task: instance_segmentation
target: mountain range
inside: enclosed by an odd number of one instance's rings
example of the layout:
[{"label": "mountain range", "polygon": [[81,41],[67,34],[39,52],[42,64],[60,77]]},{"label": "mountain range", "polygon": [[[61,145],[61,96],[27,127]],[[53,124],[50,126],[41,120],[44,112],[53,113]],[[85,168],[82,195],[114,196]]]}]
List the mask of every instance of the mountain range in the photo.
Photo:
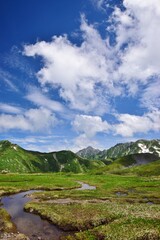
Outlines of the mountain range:
[{"label": "mountain range", "polygon": [[135,142],[120,143],[112,147],[107,150],[100,151],[99,149],[95,149],[91,147],[90,146],[77,152],[77,156],[78,155],[81,157],[89,159],[104,159],[102,160],[109,159],[115,159],[119,157],[130,155],[132,154],[149,153],[157,156],[160,157],[160,141],[159,139],[155,140],[144,140],[142,139]]},{"label": "mountain range", "polygon": [[2,140],[4,141],[0,141],[0,172],[4,173],[11,172],[27,173],[46,172],[67,172],[82,173],[88,171],[96,171],[100,173],[107,172],[115,173],[124,170],[134,168],[140,165],[145,165],[149,167],[144,170],[150,172],[150,167],[155,172],[153,173],[159,174],[160,168],[160,140],[139,140],[135,142],[123,143],[118,144],[111,148],[107,150],[100,151],[100,150],[89,147],[83,149],[76,153],[69,151],[63,150],[63,151],[44,153],[33,151],[26,150],[21,147],[6,140]]},{"label": "mountain range", "polygon": [[103,162],[98,160],[92,161],[80,157],[74,153],[70,151],[62,151],[46,153],[37,152],[26,150],[17,145],[10,142],[6,140],[2,141],[0,141],[0,171],[3,172],[18,172],[22,173],[29,172],[73,172],[75,173],[84,172],[91,169],[106,166]]}]

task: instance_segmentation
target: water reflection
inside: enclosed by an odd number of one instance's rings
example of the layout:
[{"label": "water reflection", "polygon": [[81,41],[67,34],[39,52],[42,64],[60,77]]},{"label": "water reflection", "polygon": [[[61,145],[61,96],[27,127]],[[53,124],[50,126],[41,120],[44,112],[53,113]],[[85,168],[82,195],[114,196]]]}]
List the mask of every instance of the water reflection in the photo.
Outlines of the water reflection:
[{"label": "water reflection", "polygon": [[92,186],[88,184],[78,181],[76,182],[82,185],[81,186],[81,187],[76,190],[95,190],[96,188],[96,186]]},{"label": "water reflection", "polygon": [[3,206],[11,216],[12,220],[16,225],[18,231],[25,234],[26,235],[31,239],[35,239],[54,240],[58,240],[62,235],[66,235],[66,233],[61,230],[47,221],[42,219],[37,215],[32,214],[28,213],[23,210],[25,204],[30,200],[32,200],[26,195],[32,193],[36,191],[32,190],[30,191],[24,192],[4,197],[2,199]]},{"label": "water reflection", "polygon": [[[34,192],[36,192],[39,190],[31,190],[29,191],[23,192],[9,196],[7,196],[3,197],[1,201],[3,204],[3,206],[11,216],[11,220],[15,223],[19,232],[23,233],[27,236],[32,240],[36,239],[51,240],[57,240],[61,237],[59,236],[64,236],[69,235],[67,233],[61,230],[57,227],[47,221],[40,218],[40,216],[26,212],[24,210],[24,206],[27,202],[31,200],[31,199],[28,195]],[[78,181],[79,184],[81,184],[81,187],[76,190],[95,190],[96,188],[95,186],[91,186],[82,182]]]}]

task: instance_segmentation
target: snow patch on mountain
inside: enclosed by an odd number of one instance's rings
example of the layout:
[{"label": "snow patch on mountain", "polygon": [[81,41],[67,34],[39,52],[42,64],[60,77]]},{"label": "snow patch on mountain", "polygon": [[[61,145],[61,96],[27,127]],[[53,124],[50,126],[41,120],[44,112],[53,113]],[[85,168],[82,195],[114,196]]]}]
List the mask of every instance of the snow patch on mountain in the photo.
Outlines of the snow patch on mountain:
[{"label": "snow patch on mountain", "polygon": [[155,146],[154,147],[154,148],[160,157],[160,146],[159,148]]},{"label": "snow patch on mountain", "polygon": [[138,143],[139,148],[140,148],[142,149],[138,152],[141,153],[154,153],[150,151],[147,147],[147,146],[141,143]]}]

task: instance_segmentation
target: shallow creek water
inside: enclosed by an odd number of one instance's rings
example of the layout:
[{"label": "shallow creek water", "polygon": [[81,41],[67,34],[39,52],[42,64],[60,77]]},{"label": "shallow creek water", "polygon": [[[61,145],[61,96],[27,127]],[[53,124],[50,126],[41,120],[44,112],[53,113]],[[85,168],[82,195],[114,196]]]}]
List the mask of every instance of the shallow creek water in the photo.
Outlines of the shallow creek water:
[{"label": "shallow creek water", "polygon": [[50,239],[58,240],[60,236],[64,235],[64,232],[52,224],[51,224],[46,220],[41,219],[41,217],[37,215],[25,212],[23,208],[25,204],[31,200],[27,195],[32,193],[36,191],[32,190],[8,196],[2,198],[3,207],[5,208],[10,215],[12,220],[16,225],[18,231],[25,234],[27,236],[32,240],[33,239],[38,239],[52,240]]},{"label": "shallow creek water", "polygon": [[96,188],[96,186],[92,186],[88,184],[78,181],[76,182],[82,185],[81,186],[80,188],[77,188],[77,190],[95,190]]},{"label": "shallow creek water", "polygon": [[[32,199],[28,196],[28,195],[34,192],[37,192],[37,190],[29,190],[31,191],[22,192],[17,194],[9,195],[11,196],[6,196],[1,199],[2,205],[3,203],[3,208],[5,208],[10,215],[12,220],[16,225],[18,231],[25,234],[27,236],[32,240],[42,239],[45,240],[58,240],[61,236],[65,236],[69,234],[70,233],[65,232],[54,225],[50,223],[46,220],[41,219],[41,217],[37,215],[30,213],[24,211],[24,205]],[[81,182],[77,182],[81,184],[81,187],[76,190],[91,190],[97,188]]]}]

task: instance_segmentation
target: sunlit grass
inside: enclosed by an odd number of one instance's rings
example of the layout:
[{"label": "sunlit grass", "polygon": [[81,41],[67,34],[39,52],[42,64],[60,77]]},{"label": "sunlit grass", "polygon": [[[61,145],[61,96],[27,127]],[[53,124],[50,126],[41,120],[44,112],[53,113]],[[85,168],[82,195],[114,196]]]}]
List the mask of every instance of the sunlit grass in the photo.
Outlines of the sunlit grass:
[{"label": "sunlit grass", "polygon": [[[32,202],[28,203],[25,208],[29,211],[34,211],[53,222],[55,224],[66,230],[76,230],[81,232],[77,233],[74,237],[70,236],[68,239],[77,239],[85,240],[89,239],[134,240],[156,240],[160,239],[160,176],[152,177],[138,177],[133,175],[126,176],[107,174],[103,175],[85,174],[66,174],[58,173],[50,174],[46,174],[10,174],[0,175],[0,195],[5,194],[32,189],[41,189],[46,191],[34,193]],[[86,190],[80,191],[75,188],[81,185],[76,181],[81,181],[96,186],[96,190]],[[58,203],[58,199],[68,199],[68,203],[62,204]],[[0,215],[1,221],[4,217]],[[79,202],[74,202],[75,200]]]}]

